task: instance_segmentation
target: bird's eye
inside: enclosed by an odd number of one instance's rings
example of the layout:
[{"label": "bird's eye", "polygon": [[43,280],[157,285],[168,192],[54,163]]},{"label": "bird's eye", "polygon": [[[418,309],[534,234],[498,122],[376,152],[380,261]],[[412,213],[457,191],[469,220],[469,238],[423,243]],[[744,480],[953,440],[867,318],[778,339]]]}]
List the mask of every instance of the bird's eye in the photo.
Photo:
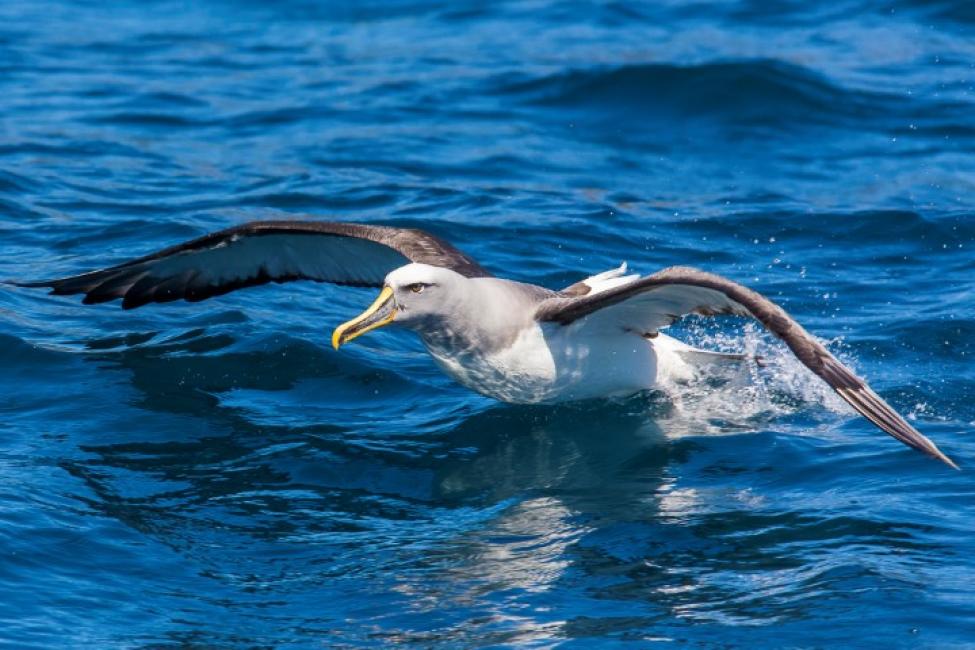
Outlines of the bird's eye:
[{"label": "bird's eye", "polygon": [[415,283],[408,286],[409,290],[414,293],[422,293],[426,286],[422,283]]}]

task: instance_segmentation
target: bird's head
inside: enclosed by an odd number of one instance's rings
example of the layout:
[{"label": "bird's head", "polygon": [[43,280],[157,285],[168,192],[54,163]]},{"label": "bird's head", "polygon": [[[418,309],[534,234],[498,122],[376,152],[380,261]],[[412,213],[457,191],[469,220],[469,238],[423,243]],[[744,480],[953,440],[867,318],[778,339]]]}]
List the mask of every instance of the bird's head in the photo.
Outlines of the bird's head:
[{"label": "bird's head", "polygon": [[444,315],[451,313],[457,301],[464,293],[462,284],[466,278],[449,269],[418,263],[412,263],[394,270],[386,276],[384,286],[376,300],[360,315],[336,328],[332,336],[332,344],[335,349],[367,332],[393,323],[416,329],[436,325]]}]

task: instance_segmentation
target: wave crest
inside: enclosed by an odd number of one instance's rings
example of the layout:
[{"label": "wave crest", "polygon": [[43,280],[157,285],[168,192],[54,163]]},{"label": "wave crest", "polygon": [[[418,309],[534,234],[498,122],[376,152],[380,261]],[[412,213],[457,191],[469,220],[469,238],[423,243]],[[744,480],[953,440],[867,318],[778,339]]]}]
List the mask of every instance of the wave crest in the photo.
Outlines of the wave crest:
[{"label": "wave crest", "polygon": [[843,116],[861,115],[865,112],[883,110],[896,99],[892,96],[841,87],[808,69],[780,61],[764,60],[724,61],[687,66],[668,64],[635,64],[618,67],[567,71],[510,84],[500,90],[505,94],[514,95],[531,104],[567,108],[611,107],[614,111],[676,111],[684,117],[698,115],[760,118],[768,122],[800,117],[825,124]]}]

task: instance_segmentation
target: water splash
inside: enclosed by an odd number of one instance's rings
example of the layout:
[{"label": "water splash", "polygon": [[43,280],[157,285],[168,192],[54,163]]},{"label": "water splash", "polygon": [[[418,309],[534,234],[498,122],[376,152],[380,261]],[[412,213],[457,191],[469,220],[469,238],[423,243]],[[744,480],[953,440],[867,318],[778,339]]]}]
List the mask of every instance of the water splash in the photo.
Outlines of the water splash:
[{"label": "water splash", "polygon": [[[746,323],[742,333],[732,333],[711,322],[700,319],[690,319],[681,329],[682,340],[701,349],[746,354],[747,360],[740,362],[724,362],[702,365],[689,381],[663,387],[671,406],[659,421],[669,432],[686,435],[736,433],[762,428],[774,421],[801,413],[821,422],[830,414],[850,414],[850,409],[827,385],[800,362],[788,348],[755,323]],[[845,356],[837,340],[825,343],[835,351],[840,348],[840,358]],[[851,366],[849,359],[841,359]]]}]

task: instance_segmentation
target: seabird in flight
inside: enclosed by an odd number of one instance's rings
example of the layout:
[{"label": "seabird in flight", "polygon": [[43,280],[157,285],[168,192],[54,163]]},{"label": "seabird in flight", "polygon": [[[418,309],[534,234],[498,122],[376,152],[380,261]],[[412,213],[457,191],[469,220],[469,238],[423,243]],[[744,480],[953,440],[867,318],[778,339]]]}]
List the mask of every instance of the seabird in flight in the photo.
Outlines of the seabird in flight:
[{"label": "seabird in flight", "polygon": [[445,241],[421,230],[349,223],[310,221],[257,221],[222,230],[115,266],[67,278],[21,284],[33,287],[48,287],[57,295],[84,294],[85,305],[122,299],[122,308],[131,309],[154,302],[199,301],[245,287],[302,280],[381,289],[379,296],[362,314],[336,328],[331,339],[335,349],[371,330],[392,324],[416,331],[435,362],[451,377],[471,389],[501,401],[517,403],[547,403],[632,394],[690,374],[693,364],[734,356],[694,349],[659,331],[687,314],[713,315],[730,314],[754,318],[785,343],[805,366],[829,384],[848,404],[882,430],[907,445],[957,468],[930,440],[915,429],[867,385],[776,304],[757,293],[724,277],[686,267],[671,267],[648,276],[625,275],[625,266],[591,277],[558,291],[495,277],[474,260]]}]

